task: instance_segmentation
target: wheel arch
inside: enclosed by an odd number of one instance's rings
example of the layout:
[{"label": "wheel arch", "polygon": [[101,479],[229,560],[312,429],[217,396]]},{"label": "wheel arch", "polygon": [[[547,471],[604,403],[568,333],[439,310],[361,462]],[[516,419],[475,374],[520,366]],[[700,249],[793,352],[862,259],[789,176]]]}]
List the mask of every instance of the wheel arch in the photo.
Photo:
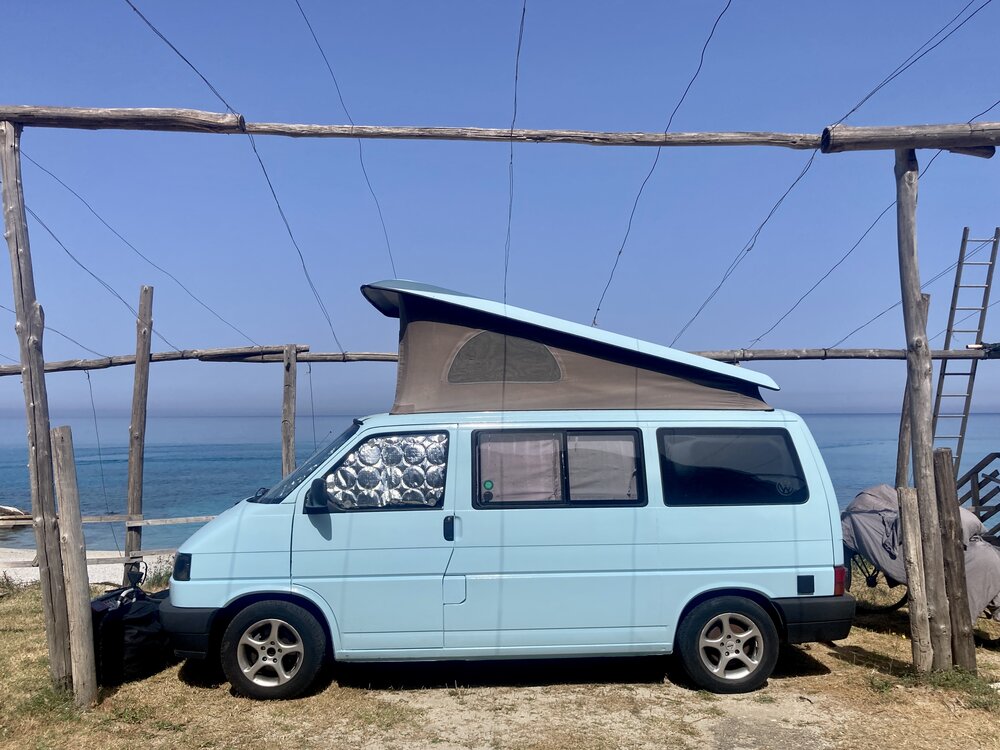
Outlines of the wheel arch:
[{"label": "wheel arch", "polygon": [[217,653],[225,630],[238,613],[253,604],[265,601],[282,601],[300,606],[316,618],[325,633],[327,659],[334,659],[340,648],[339,628],[332,613],[311,591],[296,587],[292,590],[270,591],[258,591],[241,594],[219,609],[212,621],[210,635],[210,650]]},{"label": "wheel arch", "polygon": [[759,605],[770,617],[778,633],[779,639],[784,642],[787,638],[787,628],[779,609],[767,595],[753,589],[736,587],[723,587],[700,592],[689,600],[682,610],[675,624],[674,634],[681,624],[693,609],[704,602],[717,598],[728,596],[738,597],[747,599]]}]

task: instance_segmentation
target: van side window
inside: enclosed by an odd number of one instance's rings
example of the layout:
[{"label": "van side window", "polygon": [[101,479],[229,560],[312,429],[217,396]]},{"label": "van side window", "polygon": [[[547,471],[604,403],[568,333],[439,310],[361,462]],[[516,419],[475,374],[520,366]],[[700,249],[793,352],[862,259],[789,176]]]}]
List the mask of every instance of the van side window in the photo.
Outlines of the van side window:
[{"label": "van side window", "polygon": [[448,433],[385,435],[368,438],[362,442],[325,476],[325,481],[329,502],[340,510],[411,508],[440,508],[444,497],[448,444]]},{"label": "van side window", "polygon": [[518,507],[592,505],[642,505],[646,502],[641,465],[640,434],[633,430],[512,430],[477,432],[475,438],[476,468],[476,490],[473,503],[477,507]]},{"label": "van side window", "polygon": [[669,506],[695,506],[793,504],[805,502],[809,496],[808,486],[788,432],[782,429],[766,428],[679,428],[657,430],[665,504]]}]

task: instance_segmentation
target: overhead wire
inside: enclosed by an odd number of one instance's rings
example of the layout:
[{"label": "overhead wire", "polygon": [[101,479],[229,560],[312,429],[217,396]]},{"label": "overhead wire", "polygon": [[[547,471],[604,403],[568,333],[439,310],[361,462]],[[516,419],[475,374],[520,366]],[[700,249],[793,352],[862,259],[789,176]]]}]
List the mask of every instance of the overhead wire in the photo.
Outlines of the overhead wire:
[{"label": "overhead wire", "polygon": [[[875,322],[889,312],[902,304],[901,300],[894,303],[877,314],[861,325],[842,337],[828,348],[835,348],[854,335]],[[925,289],[954,269],[958,266],[958,260],[926,281],[921,286],[921,290]],[[980,244],[967,253],[966,258],[967,259],[972,257],[981,250],[992,243],[992,241],[987,241]]]},{"label": "overhead wire", "polygon": [[[282,222],[299,259],[304,276],[330,331],[334,341],[342,354],[346,351],[342,345],[335,330],[331,316],[314,283],[301,248],[295,236],[267,169],[257,147],[253,134],[245,131],[255,157],[259,165]],[[123,1],[134,11],[149,29],[159,38],[202,80],[212,93],[223,105],[229,113],[239,116],[237,112],[199,69],[184,55],[178,49],[130,0]]]},{"label": "overhead wire", "polygon": [[197,295],[175,275],[155,262],[125,237],[116,229],[78,192],[50,170],[34,159],[22,150],[20,155],[54,180],[82,203],[92,215],[134,253],[146,263],[169,278],[193,300],[224,324],[255,346],[261,345],[238,327],[221,315],[218,311]]},{"label": "overhead wire", "polygon": [[[651,165],[636,194],[628,219],[625,233],[617,253],[606,283],[599,298],[592,321],[591,326],[597,326],[597,320],[602,304],[611,285],[631,232],[633,222],[639,202],[647,184],[652,176],[658,164],[663,146],[659,146],[656,150],[655,156]],[[664,135],[670,130],[673,120],[698,77],[704,64],[707,49],[722,19],[732,4],[732,0],[727,0],[726,4],[716,18],[705,41],[702,46],[697,67],[675,105],[669,117],[664,131]]]},{"label": "overhead wire", "polygon": [[[26,211],[51,237],[72,261],[102,286],[107,291],[118,300],[138,319],[139,312],[110,284],[93,271],[75,256],[63,242],[43,220],[30,207],[25,206]],[[182,351],[154,327],[151,327],[152,333],[165,343],[170,348],[176,351]]]},{"label": "overhead wire", "polygon": [[[84,350],[98,357],[107,358],[108,356],[97,351],[83,344],[74,338],[54,328],[46,323],[44,327],[45,331],[55,334],[79,347]],[[7,311],[16,316],[16,310],[0,304],[0,309]],[[11,360],[17,362],[20,360]]]},{"label": "overhead wire", "polygon": [[[953,28],[949,29],[976,0],[968,3],[944,25],[869,91],[862,98],[830,127],[835,128],[857,111],[878,92],[954,34],[994,0],[986,0],[964,19]],[[762,231],[770,221],[789,194],[801,181],[812,167],[819,150],[815,149],[807,160],[802,169],[771,208],[752,234],[750,238],[736,254],[717,284],[671,341],[671,347],[679,340],[717,295],[726,282],[754,248]],[[936,38],[944,34],[940,40]]]},{"label": "overhead wire", "polygon": [[[746,347],[750,349],[776,328],[841,265],[848,259],[872,230],[891,209],[897,205],[895,200],[885,207],[882,211],[848,250],[801,295],[791,307],[787,310],[766,330],[755,338]],[[939,149],[919,172],[919,177],[923,178],[933,164],[944,151]],[[975,120],[988,113],[993,109],[1000,105],[1000,98],[989,107],[967,120],[965,124],[970,124]],[[845,339],[857,332],[853,330]]]},{"label": "overhead wire", "polygon": [[[110,503],[108,493],[104,469],[103,456],[95,401],[91,379],[89,371],[84,370],[87,382],[90,397],[98,456],[98,462],[105,507],[107,514],[111,515]],[[113,524],[109,522],[108,526],[115,544],[117,551],[121,554],[122,550]]]},{"label": "overhead wire", "polygon": [[[375,205],[385,241],[386,249],[393,277],[398,277],[388,231],[381,205],[374,189],[365,164],[362,139],[357,138],[359,164],[369,192]],[[355,123],[346,104],[337,78],[327,55],[320,42],[316,33],[299,0],[294,1],[324,62],[334,86],[341,106],[352,128],[356,127]]]},{"label": "overhead wire", "polygon": [[508,293],[508,275],[510,258],[514,188],[514,146],[513,133],[517,119],[519,68],[526,13],[526,0],[523,0],[522,5],[515,58],[513,94],[513,103],[509,143],[508,184],[508,203],[506,233],[504,252],[503,301],[506,305]]}]

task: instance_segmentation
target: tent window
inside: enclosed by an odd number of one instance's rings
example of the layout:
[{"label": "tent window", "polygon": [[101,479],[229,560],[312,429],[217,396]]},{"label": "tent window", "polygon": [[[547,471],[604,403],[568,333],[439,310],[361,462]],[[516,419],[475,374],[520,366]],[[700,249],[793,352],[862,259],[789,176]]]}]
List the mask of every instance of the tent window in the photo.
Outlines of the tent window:
[{"label": "tent window", "polygon": [[475,449],[477,460],[475,471],[477,489],[474,504],[476,508],[592,505],[596,506],[646,505],[641,458],[640,432],[633,430],[510,430],[476,432]]},{"label": "tent window", "polygon": [[453,384],[506,382],[535,383],[558,382],[562,375],[559,365],[549,348],[538,342],[514,336],[507,336],[491,331],[482,331],[471,338],[460,348],[453,360],[448,373],[448,382]]}]

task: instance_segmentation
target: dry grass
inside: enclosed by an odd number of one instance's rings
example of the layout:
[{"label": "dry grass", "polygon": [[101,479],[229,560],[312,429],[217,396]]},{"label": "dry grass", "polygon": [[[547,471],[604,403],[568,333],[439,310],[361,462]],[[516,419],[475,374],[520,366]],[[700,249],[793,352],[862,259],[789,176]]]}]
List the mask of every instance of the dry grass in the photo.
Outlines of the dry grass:
[{"label": "dry grass", "polygon": [[[442,747],[601,750],[616,748],[676,748],[782,746],[785,750],[851,747],[879,748],[999,747],[995,726],[1000,717],[997,695],[984,679],[956,672],[919,679],[908,669],[909,647],[902,613],[861,620],[851,637],[835,645],[817,644],[785,649],[774,677],[763,690],[748,696],[715,696],[690,689],[667,658],[417,665],[339,666],[310,696],[294,701],[261,703],[232,696],[226,682],[191,663],[173,667],[148,679],[105,692],[97,709],[76,712],[68,695],[49,688],[38,587],[6,587],[0,583],[0,637],[13,648],[0,649],[0,748],[91,748],[110,750],[169,748],[351,747],[366,748]],[[1000,671],[1000,651],[979,649],[980,672],[988,679]]]}]

